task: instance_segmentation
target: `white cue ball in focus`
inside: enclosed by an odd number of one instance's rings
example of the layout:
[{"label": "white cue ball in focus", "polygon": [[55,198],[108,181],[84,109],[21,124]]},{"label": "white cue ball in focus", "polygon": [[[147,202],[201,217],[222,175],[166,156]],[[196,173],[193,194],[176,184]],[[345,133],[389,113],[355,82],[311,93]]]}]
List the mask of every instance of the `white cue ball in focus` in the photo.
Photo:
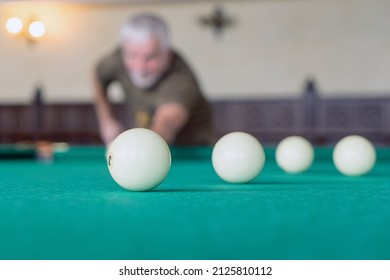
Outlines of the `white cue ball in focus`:
[{"label": "white cue ball in focus", "polygon": [[148,191],[158,186],[167,176],[171,166],[171,156],[169,147],[162,137],[156,133],[150,130],[142,128],[134,128],[121,133],[109,146],[107,157],[107,162],[109,171],[113,179],[122,187],[128,190],[135,191]]},{"label": "white cue ball in focus", "polygon": [[346,137],[342,139],[337,143],[333,152],[333,160],[335,165],[339,172],[345,175],[350,176],[358,176],[366,174],[374,167],[376,160],[376,153],[374,145],[370,141],[365,138],[361,136],[356,135],[352,135]]},{"label": "white cue ball in focus", "polygon": [[263,148],[260,142],[250,134],[242,132],[232,132],[222,137],[214,146],[212,154],[212,163],[215,171],[220,178],[231,183],[246,183],[254,179],[262,170],[265,162],[265,156]]},{"label": "white cue ball in focus", "polygon": [[287,173],[294,174],[300,173],[305,171],[310,168],[313,162],[314,158],[314,151],[313,147],[309,141],[302,137],[298,136],[291,136],[282,140],[278,145],[276,149],[276,161],[279,167]]}]

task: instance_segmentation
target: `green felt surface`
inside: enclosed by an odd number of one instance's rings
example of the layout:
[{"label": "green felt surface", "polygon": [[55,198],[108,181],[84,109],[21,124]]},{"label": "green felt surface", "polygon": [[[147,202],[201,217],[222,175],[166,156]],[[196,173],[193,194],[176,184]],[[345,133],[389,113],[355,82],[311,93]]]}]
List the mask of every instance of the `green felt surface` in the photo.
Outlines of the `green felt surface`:
[{"label": "green felt surface", "polygon": [[54,163],[43,163],[31,160],[0,161],[0,259],[390,259],[390,149],[378,149],[378,163],[369,175],[358,178],[344,177],[337,172],[331,161],[331,148],[316,149],[317,160],[309,171],[300,175],[287,175],[276,166],[273,156],[275,149],[267,148],[267,161],[263,171],[251,184],[235,185],[222,182],[214,172],[210,161],[211,149],[173,149],[173,164],[167,179],[157,188],[150,192],[138,193],[122,190],[110,177],[104,159],[104,149],[100,147],[72,148],[68,153],[57,155]]}]

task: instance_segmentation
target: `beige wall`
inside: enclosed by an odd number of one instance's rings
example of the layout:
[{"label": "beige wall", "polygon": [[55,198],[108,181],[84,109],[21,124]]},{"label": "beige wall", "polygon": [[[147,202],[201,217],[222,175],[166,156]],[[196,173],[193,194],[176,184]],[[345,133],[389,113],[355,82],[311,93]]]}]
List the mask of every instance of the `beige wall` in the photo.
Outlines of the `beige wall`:
[{"label": "beige wall", "polygon": [[[214,99],[299,95],[304,78],[311,75],[316,77],[322,91],[328,95],[339,93],[343,94],[375,92],[390,95],[390,36],[388,30],[390,23],[390,0],[282,0],[278,1],[228,1],[223,4],[227,14],[236,18],[236,24],[219,38],[213,36],[212,31],[197,23],[199,16],[209,14],[214,6],[206,1],[140,5],[95,5],[34,3],[0,4],[0,102],[30,101],[34,84],[39,81],[44,85],[46,100],[51,101],[92,101],[92,91],[89,79],[93,64],[117,43],[117,31],[128,16],[142,10],[152,10],[165,17],[171,25],[175,44],[193,65],[209,98]],[[24,17],[32,15],[47,23],[47,34],[35,46],[28,46],[24,40],[10,36],[4,29],[6,19],[14,15]]]}]

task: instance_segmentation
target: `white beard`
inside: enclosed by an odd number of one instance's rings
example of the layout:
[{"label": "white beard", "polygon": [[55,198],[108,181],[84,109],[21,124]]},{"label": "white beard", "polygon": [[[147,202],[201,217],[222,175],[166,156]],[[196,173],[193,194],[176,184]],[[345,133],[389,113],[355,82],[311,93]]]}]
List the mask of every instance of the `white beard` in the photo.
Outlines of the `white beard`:
[{"label": "white beard", "polygon": [[130,72],[129,75],[131,80],[134,84],[135,85],[140,88],[143,89],[151,88],[159,79],[160,77],[160,75],[141,75],[134,73]]}]

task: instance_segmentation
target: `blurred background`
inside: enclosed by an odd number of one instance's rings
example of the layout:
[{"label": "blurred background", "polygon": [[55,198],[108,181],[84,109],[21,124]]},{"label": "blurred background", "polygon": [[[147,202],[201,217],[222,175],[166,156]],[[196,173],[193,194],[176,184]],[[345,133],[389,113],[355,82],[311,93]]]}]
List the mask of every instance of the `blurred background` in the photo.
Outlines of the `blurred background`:
[{"label": "blurred background", "polygon": [[[124,0],[32,1],[0,1],[0,143],[10,143],[40,138],[51,141],[64,141],[73,144],[101,144],[93,104],[92,72],[97,61],[118,44],[120,28],[129,16],[142,11],[151,11],[163,17],[170,25],[174,46],[191,64],[213,109],[215,126],[219,135],[236,130],[251,132],[264,143],[272,144],[291,134],[303,135],[319,145],[333,143],[348,134],[362,134],[378,144],[390,144],[390,38],[388,30],[390,23],[390,0],[241,0],[221,1],[163,0]],[[118,117],[127,121],[128,115],[121,103],[123,97],[120,86],[112,85],[109,96],[116,104]],[[40,22],[29,32],[26,28],[34,21]],[[21,23],[23,32],[16,32]],[[15,17],[21,22],[8,20]]]}]

